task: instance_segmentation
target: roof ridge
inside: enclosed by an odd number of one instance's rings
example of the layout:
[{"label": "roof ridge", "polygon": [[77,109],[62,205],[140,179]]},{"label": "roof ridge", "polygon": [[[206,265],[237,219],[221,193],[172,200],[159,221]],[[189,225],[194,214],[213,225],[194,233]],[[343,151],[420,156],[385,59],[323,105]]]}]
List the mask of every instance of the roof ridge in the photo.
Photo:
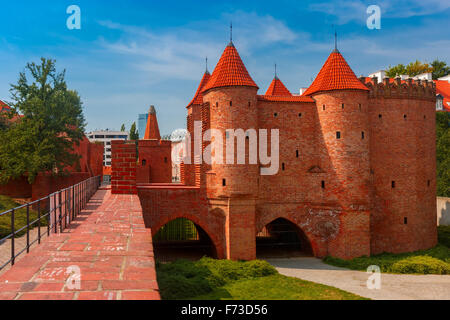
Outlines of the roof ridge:
[{"label": "roof ridge", "polygon": [[197,105],[202,104],[203,102],[203,97],[202,90],[205,86],[209,80],[211,76],[208,70],[206,70],[200,82],[196,92],[193,98],[187,106],[188,107],[194,104]]},{"label": "roof ridge", "polygon": [[292,95],[289,90],[288,90],[280,79],[276,76],[275,76],[265,94],[265,95],[276,96],[292,96]]}]

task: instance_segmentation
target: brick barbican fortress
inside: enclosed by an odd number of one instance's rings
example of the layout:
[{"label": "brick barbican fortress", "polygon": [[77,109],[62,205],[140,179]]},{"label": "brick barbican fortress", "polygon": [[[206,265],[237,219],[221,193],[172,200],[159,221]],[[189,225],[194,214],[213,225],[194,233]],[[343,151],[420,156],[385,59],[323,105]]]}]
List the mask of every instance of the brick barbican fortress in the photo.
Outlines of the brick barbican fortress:
[{"label": "brick barbican fortress", "polygon": [[[279,129],[279,172],[274,175],[261,175],[259,164],[181,164],[181,183],[172,183],[171,142],[161,140],[155,110],[151,108],[144,139],[136,143],[117,141],[112,142],[112,193],[139,194],[146,224],[154,236],[162,226],[176,218],[187,218],[195,223],[201,236],[209,235],[217,258],[250,260],[256,258],[256,235],[273,221],[282,218],[295,224],[301,239],[303,248],[319,258],[329,255],[346,259],[385,252],[397,253],[430,248],[437,244],[436,210],[435,87],[434,82],[393,79],[386,78],[380,83],[374,78],[357,78],[339,51],[335,49],[330,55],[310,87],[300,96],[292,95],[276,75],[265,95],[257,95],[258,87],[249,74],[231,41],[224,51],[213,73],[205,72],[195,95],[187,107],[187,130],[193,134],[194,121],[202,121],[203,132],[211,128],[220,130],[225,137],[225,129]],[[249,139],[245,139],[247,160]],[[201,148],[206,148],[209,142],[203,142]]]}]

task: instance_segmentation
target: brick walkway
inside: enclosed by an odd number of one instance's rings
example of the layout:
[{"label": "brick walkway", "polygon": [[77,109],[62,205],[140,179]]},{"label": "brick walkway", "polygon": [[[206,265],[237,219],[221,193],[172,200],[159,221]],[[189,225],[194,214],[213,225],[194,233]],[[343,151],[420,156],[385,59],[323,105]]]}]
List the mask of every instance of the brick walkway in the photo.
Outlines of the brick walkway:
[{"label": "brick walkway", "polygon": [[[110,190],[99,190],[92,198],[87,207],[63,234],[56,234],[44,239],[41,245],[34,247],[31,252],[0,276],[0,300],[10,299],[83,300],[101,299],[110,300],[160,299],[157,284],[153,253],[151,231],[145,228],[139,198],[135,195],[111,195]],[[70,268],[75,271],[79,268],[81,281],[76,281],[76,275],[70,272]]]}]

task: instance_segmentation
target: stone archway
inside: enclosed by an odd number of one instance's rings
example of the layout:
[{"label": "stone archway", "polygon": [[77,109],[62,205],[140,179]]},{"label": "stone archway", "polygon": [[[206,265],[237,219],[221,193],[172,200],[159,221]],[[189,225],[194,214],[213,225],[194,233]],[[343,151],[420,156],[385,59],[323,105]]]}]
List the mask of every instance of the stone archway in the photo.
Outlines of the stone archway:
[{"label": "stone archway", "polygon": [[261,230],[257,233],[256,240],[256,254],[258,258],[284,258],[298,256],[313,256],[313,248],[306,234],[299,226],[288,219],[281,217],[279,217],[264,225]]},{"label": "stone archway", "polygon": [[[220,259],[224,258],[224,254],[223,241],[220,241],[220,232],[215,231],[208,225],[199,219],[196,215],[180,214],[181,215],[176,215],[161,217],[155,225],[151,227],[153,239],[153,244],[155,252],[155,256],[158,260],[157,250],[163,248],[168,249],[167,251],[175,257],[173,258],[177,258],[177,252],[181,252],[178,258],[200,258],[204,255]],[[171,228],[178,228],[178,226],[172,222],[179,220],[183,220],[194,228],[193,237],[189,239],[185,239],[181,236],[178,243],[175,231],[175,238],[166,238],[161,242],[161,236],[158,234],[163,227],[171,225]],[[189,250],[197,251],[190,255]],[[183,254],[182,250],[186,250],[185,254]],[[170,250],[171,246],[174,250]],[[169,252],[173,251],[173,254]]]}]

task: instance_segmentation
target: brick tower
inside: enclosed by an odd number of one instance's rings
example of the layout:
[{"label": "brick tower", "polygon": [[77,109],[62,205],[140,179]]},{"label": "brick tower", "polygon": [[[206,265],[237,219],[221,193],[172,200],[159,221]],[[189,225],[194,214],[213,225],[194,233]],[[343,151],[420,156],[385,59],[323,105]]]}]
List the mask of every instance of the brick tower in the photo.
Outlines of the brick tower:
[{"label": "brick tower", "polygon": [[[208,128],[217,130],[221,135],[211,139],[223,139],[223,150],[215,150],[211,153],[222,158],[217,162],[212,162],[209,170],[206,174],[206,182],[207,194],[210,201],[215,201],[226,213],[226,225],[227,257],[231,259],[255,259],[254,243],[255,233],[255,202],[258,191],[259,167],[257,163],[249,164],[249,144],[257,145],[256,136],[249,136],[248,139],[244,136],[247,129],[258,129],[257,102],[257,86],[250,76],[233,43],[231,41],[224,51],[206,86],[202,90],[204,102],[209,104],[209,123]],[[243,153],[238,150],[237,139],[234,139],[234,129],[241,129],[245,145],[245,158],[243,164],[239,164],[237,155]],[[225,147],[229,140],[233,146],[234,152],[226,155],[226,149],[230,152],[230,148]]]}]

